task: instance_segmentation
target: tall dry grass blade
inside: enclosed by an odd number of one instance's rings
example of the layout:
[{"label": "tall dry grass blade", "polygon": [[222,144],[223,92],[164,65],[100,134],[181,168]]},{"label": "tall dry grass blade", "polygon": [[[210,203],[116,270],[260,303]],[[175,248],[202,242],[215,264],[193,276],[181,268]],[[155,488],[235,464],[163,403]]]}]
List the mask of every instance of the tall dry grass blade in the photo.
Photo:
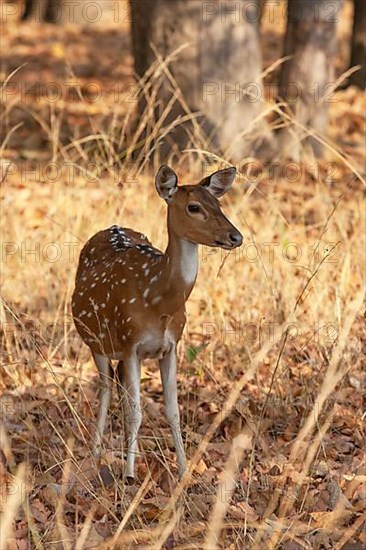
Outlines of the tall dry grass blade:
[{"label": "tall dry grass blade", "polygon": [[358,180],[366,187],[366,181],[365,177],[361,174],[360,170],[355,166],[353,164],[346,153],[338,150],[336,146],[330,143],[329,140],[324,137],[320,136],[318,132],[311,128],[307,127],[302,124],[293,116],[281,110],[278,106],[274,106],[273,109],[275,111],[289,123],[293,124],[302,130],[306,136],[314,138],[328,150],[331,152],[349,168],[353,174],[357,176]]},{"label": "tall dry grass blade", "polygon": [[[336,346],[334,350],[324,379],[313,408],[299,432],[292,446],[287,468],[292,468],[299,458],[302,446],[318,424],[319,417],[324,405],[336,386],[344,376],[351,366],[344,368],[338,368],[345,348],[347,343],[347,339],[355,319],[361,308],[365,297],[365,292],[363,288],[351,303],[349,308],[349,312],[346,318]],[[330,413],[322,428],[319,431],[319,436],[316,440],[309,448],[301,470],[303,478],[304,478],[319,446],[326,432],[332,424],[332,414]],[[292,501],[288,494],[283,496],[280,489],[274,497],[266,509],[265,516],[277,507],[280,497],[284,496],[281,502],[280,517],[285,517]],[[276,548],[280,537],[280,533],[274,533],[271,539],[270,548]],[[258,533],[255,543],[259,542]],[[287,478],[284,472],[283,479]]]},{"label": "tall dry grass blade", "polygon": [[153,485],[153,480],[152,482],[150,474],[148,471],[144,480],[134,498],[119,524],[117,529],[111,540],[112,547],[118,544],[118,542],[120,535],[143,498]]},{"label": "tall dry grass blade", "polygon": [[349,540],[356,532],[358,530],[362,528],[365,530],[366,526],[366,510],[354,521],[354,523],[347,528],[343,536],[337,543],[334,548],[334,550],[341,550],[345,548],[346,544]]},{"label": "tall dry grass blade", "polygon": [[[15,468],[16,464],[14,456],[6,430],[4,425],[2,421],[0,423],[0,448],[7,463],[11,471]],[[1,405],[0,407],[0,413],[3,413]]]},{"label": "tall dry grass blade", "polygon": [[10,129],[1,145],[0,150],[0,154],[3,155],[3,152],[6,148],[13,133],[15,133],[16,130],[23,126],[23,124],[25,123],[21,122],[17,124],[12,128]]},{"label": "tall dry grass blade", "polygon": [[218,486],[216,501],[212,511],[210,520],[207,529],[205,542],[203,546],[204,550],[215,550],[219,548],[219,542],[220,534],[226,513],[231,499],[236,487],[236,479],[238,472],[245,450],[248,450],[251,446],[252,436],[243,432],[234,438],[228,458]]},{"label": "tall dry grass blade", "polygon": [[82,550],[85,548],[85,544],[89,533],[92,526],[92,524],[98,504],[96,502],[90,509],[87,514],[86,518],[79,535],[75,543],[75,550]]},{"label": "tall dry grass blade", "polygon": [[6,497],[6,505],[4,510],[0,516],[0,548],[4,550],[8,548],[8,542],[12,535],[14,520],[19,508],[22,504],[22,501],[24,497],[24,490],[26,482],[26,464],[20,464],[15,474],[12,486],[14,488],[18,487],[18,490],[12,491],[12,493]]},{"label": "tall dry grass blade", "polygon": [[290,456],[290,461],[294,462],[298,457],[300,447],[302,443],[307,437],[317,423],[324,404],[330,395],[334,388],[352,365],[345,367],[339,367],[342,356],[347,343],[347,339],[357,314],[360,312],[365,298],[365,290],[361,289],[356,297],[351,303],[349,307],[349,311],[340,334],[338,342],[332,354],[331,360],[324,379],[319,393],[317,399],[316,405],[298,434],[292,448]]},{"label": "tall dry grass blade", "polygon": [[72,550],[72,543],[70,539],[70,536],[66,527],[65,518],[65,506],[67,490],[69,483],[71,471],[71,462],[73,454],[73,441],[69,440],[66,445],[67,451],[70,457],[69,460],[64,461],[64,466],[62,476],[61,493],[59,497],[55,513],[55,517],[57,522],[57,530],[58,530],[65,550]]},{"label": "tall dry grass blade", "polygon": [[[223,408],[215,417],[205,434],[189,464],[186,472],[182,479],[173,492],[170,501],[169,506],[173,514],[174,514],[175,506],[182,495],[190,480],[193,472],[203,454],[207,448],[209,442],[220,425],[227,417],[239,398],[244,386],[254,375],[260,363],[264,360],[268,353],[279,341],[282,338],[284,325],[281,325],[278,329],[274,331],[272,340],[264,345],[251,361],[251,365],[248,369],[234,385],[233,389],[226,400]],[[157,531],[159,537],[157,543],[154,545],[153,550],[161,550],[166,541],[173,531],[176,525],[176,518],[173,516],[166,526],[158,528]]]}]

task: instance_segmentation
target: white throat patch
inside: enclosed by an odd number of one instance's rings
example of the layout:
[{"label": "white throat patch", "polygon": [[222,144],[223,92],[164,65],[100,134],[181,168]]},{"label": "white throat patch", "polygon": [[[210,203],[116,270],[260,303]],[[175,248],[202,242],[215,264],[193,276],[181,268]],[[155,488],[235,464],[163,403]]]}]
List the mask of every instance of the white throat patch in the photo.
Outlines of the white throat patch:
[{"label": "white throat patch", "polygon": [[198,245],[185,240],[182,240],[180,244],[182,253],[180,265],[180,271],[185,283],[189,285],[194,283],[197,276],[198,266]]}]

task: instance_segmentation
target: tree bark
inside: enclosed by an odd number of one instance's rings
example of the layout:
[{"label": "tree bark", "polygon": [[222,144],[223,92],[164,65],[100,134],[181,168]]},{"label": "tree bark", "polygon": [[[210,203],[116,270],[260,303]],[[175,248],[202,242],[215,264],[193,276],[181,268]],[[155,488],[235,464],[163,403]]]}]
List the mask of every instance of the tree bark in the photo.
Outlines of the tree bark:
[{"label": "tree bark", "polygon": [[[140,77],[144,76],[160,54],[164,60],[179,48],[183,48],[169,64],[169,68],[185,100],[174,100],[164,121],[165,128],[187,114],[185,101],[190,112],[195,113],[199,112],[198,127],[191,121],[174,128],[165,139],[160,151],[163,158],[173,149],[178,153],[190,142],[201,147],[206,139],[199,135],[201,130],[207,139],[206,146],[218,150],[228,158],[237,162],[253,151],[253,144],[257,139],[257,145],[268,132],[263,120],[255,125],[255,119],[260,115],[263,96],[261,76],[261,57],[258,32],[259,8],[253,1],[243,0],[239,3],[234,0],[204,2],[188,0],[131,0],[132,40],[136,74]],[[174,85],[165,74],[160,78],[157,104],[154,109],[155,120],[159,120],[174,94]],[[141,117],[146,109],[146,101],[140,101],[139,110]],[[162,74],[157,64],[151,78]]]},{"label": "tree bark", "polygon": [[301,157],[302,142],[306,141],[310,143],[316,156],[320,156],[323,150],[322,146],[314,137],[306,138],[307,133],[303,131],[299,125],[314,130],[318,134],[324,135],[327,129],[329,104],[331,100],[335,77],[334,70],[334,58],[336,47],[336,24],[340,15],[341,0],[335,0],[331,3],[327,0],[288,0],[288,6],[284,56],[292,56],[283,65],[280,80],[279,95],[288,105],[288,114],[295,118],[295,122],[280,131],[280,149],[284,155],[297,160]]},{"label": "tree bark", "polygon": [[21,18],[22,21],[28,20],[31,16],[33,9],[33,0],[24,0],[24,10],[22,15]]},{"label": "tree bark", "polygon": [[39,23],[45,22],[48,23],[56,23],[55,19],[55,15],[57,11],[58,0],[24,0],[24,10],[21,19],[23,21],[27,21],[31,20],[36,21]]},{"label": "tree bark", "polygon": [[22,21],[29,20],[33,20],[38,22],[57,23],[59,19],[60,11],[61,7],[60,0],[24,0],[24,9],[23,14],[21,18]]},{"label": "tree bark", "polygon": [[349,84],[357,86],[362,89],[366,88],[366,0],[354,0],[354,14],[352,38],[350,67],[353,67],[357,65],[361,65],[361,69],[351,75],[349,80]]},{"label": "tree bark", "polygon": [[74,3],[69,0],[24,0],[24,11],[21,20],[34,20],[39,22],[43,22],[57,24],[65,24],[70,23],[80,25],[88,25],[93,27],[100,26],[111,23],[122,14],[122,10],[118,9],[118,5],[115,0],[94,0],[89,2],[85,0],[74,0]]}]

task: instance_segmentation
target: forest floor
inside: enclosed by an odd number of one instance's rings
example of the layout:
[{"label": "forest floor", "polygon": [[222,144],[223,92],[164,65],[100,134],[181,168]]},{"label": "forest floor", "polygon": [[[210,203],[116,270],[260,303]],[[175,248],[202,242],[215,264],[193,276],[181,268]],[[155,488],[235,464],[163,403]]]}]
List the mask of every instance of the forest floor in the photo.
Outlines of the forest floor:
[{"label": "forest floor", "polygon": [[[71,549],[102,548],[208,548],[217,535],[220,549],[327,549],[360,550],[366,547],[365,363],[366,341],[364,292],[365,274],[365,128],[364,93],[352,87],[334,92],[330,106],[329,144],[322,160],[307,158],[298,164],[282,161],[241,171],[228,198],[222,200],[225,212],[246,238],[240,250],[230,254],[201,247],[198,281],[188,304],[188,322],[179,350],[179,398],[186,451],[194,469],[184,488],[176,487],[177,467],[169,429],[165,421],[161,382],[154,362],[144,364],[142,378],[143,421],[135,485],[123,483],[122,420],[116,391],[113,397],[102,462],[96,465],[91,453],[97,406],[97,373],[87,348],[81,343],[70,318],[70,300],[81,245],[95,232],[116,223],[144,232],[159,249],[165,247],[165,204],[155,195],[150,169],[115,160],[123,148],[137,102],[127,18],[119,28],[63,27],[10,21],[3,27],[1,81],[16,71],[2,89],[1,135],[2,327],[0,386],[0,507],[4,549],[53,548]],[[277,25],[262,24],[264,69],[281,57],[285,19],[277,14]],[[340,32],[340,50],[337,59],[338,76],[347,69],[350,5],[346,1]],[[190,152],[175,167],[183,181],[199,180],[206,168]],[[279,72],[273,71],[265,82],[276,85]]]}]

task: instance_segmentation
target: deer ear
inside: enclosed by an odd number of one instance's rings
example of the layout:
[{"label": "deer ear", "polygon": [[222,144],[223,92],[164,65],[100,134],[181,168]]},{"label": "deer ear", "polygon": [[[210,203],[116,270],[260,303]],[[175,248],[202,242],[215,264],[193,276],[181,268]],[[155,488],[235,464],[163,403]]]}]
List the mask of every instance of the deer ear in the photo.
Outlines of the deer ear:
[{"label": "deer ear", "polygon": [[230,167],[215,172],[201,181],[199,185],[200,185],[207,189],[211,194],[217,198],[222,197],[230,188],[235,178],[236,174],[236,167]]},{"label": "deer ear", "polygon": [[156,175],[155,182],[155,186],[158,193],[161,198],[168,200],[175,194],[178,189],[177,182],[178,184],[178,178],[174,170],[167,165],[162,165],[159,169]]}]

